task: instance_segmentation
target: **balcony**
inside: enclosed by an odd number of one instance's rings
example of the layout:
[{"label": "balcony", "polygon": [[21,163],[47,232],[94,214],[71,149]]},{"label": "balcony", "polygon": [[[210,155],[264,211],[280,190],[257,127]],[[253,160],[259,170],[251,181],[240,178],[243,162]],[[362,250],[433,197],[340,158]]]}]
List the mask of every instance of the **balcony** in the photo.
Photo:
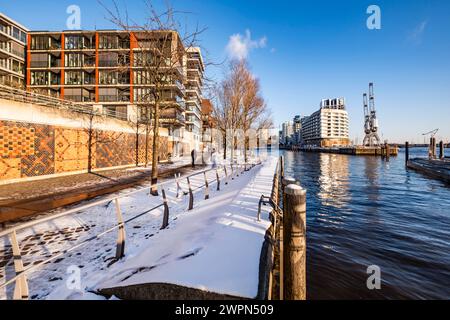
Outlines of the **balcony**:
[{"label": "balcony", "polygon": [[10,56],[10,53],[8,49],[2,46],[0,46],[0,58],[6,59],[7,58]]},{"label": "balcony", "polygon": [[10,36],[7,32],[6,27],[2,26],[0,26],[0,41],[5,41],[10,40]]},{"label": "balcony", "polygon": [[186,120],[184,116],[181,112],[174,110],[163,110],[160,118],[162,123],[164,124],[168,124],[177,125],[181,126],[185,124]]}]

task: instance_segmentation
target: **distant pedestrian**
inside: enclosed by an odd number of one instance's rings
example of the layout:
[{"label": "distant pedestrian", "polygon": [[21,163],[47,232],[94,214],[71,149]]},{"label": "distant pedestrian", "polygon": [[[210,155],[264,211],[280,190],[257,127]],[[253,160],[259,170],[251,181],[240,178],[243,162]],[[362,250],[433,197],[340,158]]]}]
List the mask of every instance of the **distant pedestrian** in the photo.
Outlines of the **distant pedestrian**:
[{"label": "distant pedestrian", "polygon": [[191,152],[192,163],[192,167],[195,168],[196,152],[194,148]]}]

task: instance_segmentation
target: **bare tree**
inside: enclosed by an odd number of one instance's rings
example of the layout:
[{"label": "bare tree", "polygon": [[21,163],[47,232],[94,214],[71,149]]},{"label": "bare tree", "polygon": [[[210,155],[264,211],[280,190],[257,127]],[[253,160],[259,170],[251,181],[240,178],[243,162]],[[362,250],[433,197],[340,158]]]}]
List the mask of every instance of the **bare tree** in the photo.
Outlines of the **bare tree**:
[{"label": "bare tree", "polygon": [[[144,87],[134,99],[139,105],[139,118],[146,128],[146,140],[148,144],[150,130],[152,134],[152,194],[157,195],[158,168],[160,139],[160,128],[162,124],[162,119],[170,119],[175,122],[181,119],[183,110],[180,111],[180,106],[176,92],[183,96],[183,81],[184,77],[183,70],[185,59],[190,49],[197,46],[198,37],[204,30],[197,27],[193,32],[183,31],[177,19],[177,13],[167,2],[165,11],[159,12],[155,9],[151,0],[144,0],[147,16],[144,23],[137,23],[129,19],[127,10],[122,15],[117,2],[113,0],[113,8],[111,9],[102,4],[108,13],[110,21],[123,30],[129,32],[132,50],[128,59],[134,71],[139,73],[139,85]],[[134,77],[130,77],[132,82]]]},{"label": "bare tree", "polygon": [[245,162],[248,162],[248,152],[250,148],[250,137],[249,135],[250,129],[259,130],[266,128],[271,125],[272,121],[271,121],[267,106],[262,95],[259,80],[253,76],[253,75],[249,70],[244,60],[242,63],[245,80],[244,87],[244,95],[242,101],[241,115],[240,117],[243,130],[246,134],[244,142],[244,152]]},{"label": "bare tree", "polygon": [[[226,160],[226,146],[231,144],[231,158],[234,159],[234,152],[236,145],[235,133],[236,129],[241,129],[244,133],[248,133],[250,129],[258,130],[270,127],[272,123],[270,117],[270,113],[262,96],[259,82],[250,71],[245,60],[231,62],[227,73],[224,80],[217,86],[215,91],[216,103],[214,114],[217,126],[224,138],[224,157]],[[244,153],[245,161],[249,160],[247,152],[249,148],[250,137],[246,136],[244,140]]]},{"label": "bare tree", "polygon": [[100,144],[107,144],[116,143],[120,138],[124,136],[124,132],[114,133],[111,132],[108,136],[104,131],[103,135],[99,128],[97,128],[97,125],[100,124],[103,119],[104,115],[99,114],[93,110],[89,110],[91,111],[84,113],[87,118],[87,123],[83,129],[87,136],[88,159],[87,170],[88,168],[88,173],[92,173],[93,169],[94,148]]}]

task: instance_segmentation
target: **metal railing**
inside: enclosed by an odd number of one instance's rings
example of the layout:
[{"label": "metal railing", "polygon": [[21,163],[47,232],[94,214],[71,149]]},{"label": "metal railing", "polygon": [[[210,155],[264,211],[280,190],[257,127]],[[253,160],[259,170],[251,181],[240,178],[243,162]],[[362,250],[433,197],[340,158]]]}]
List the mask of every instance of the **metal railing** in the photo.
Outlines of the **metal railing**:
[{"label": "metal railing", "polygon": [[[166,193],[167,185],[175,182],[176,188],[176,198],[183,196],[189,196],[188,205],[188,211],[194,210],[194,192],[204,188],[204,200],[210,199],[210,188],[212,184],[216,183],[216,190],[220,192],[222,180],[227,186],[231,180],[233,180],[256,166],[261,164],[260,160],[251,163],[235,164],[230,164],[194,173],[183,178],[179,174],[175,174],[175,180],[171,180],[156,184],[150,186],[150,190],[161,190],[162,203],[124,221],[122,210],[120,206],[120,200],[140,192],[148,190],[148,186],[131,191],[118,196],[109,197],[59,213],[33,221],[27,222],[0,232],[0,238],[8,237],[11,244],[14,262],[15,276],[0,285],[0,290],[14,283],[15,283],[13,298],[15,300],[29,299],[29,292],[27,275],[46,264],[50,263],[54,260],[110,233],[115,230],[119,230],[116,245],[115,261],[122,259],[125,255],[125,242],[126,238],[125,229],[125,225],[162,207],[164,208],[161,230],[166,229],[169,225],[169,217],[170,213],[169,202]],[[114,203],[116,213],[117,221],[115,225],[100,233],[92,236],[76,245],[57,253],[38,263],[34,264],[27,268],[24,268],[20,246],[17,236],[18,231],[30,229],[37,225],[57,219],[82,212],[83,211],[107,203]],[[194,188],[191,183],[191,178],[201,175],[204,177],[204,184]],[[208,181],[207,176],[207,172],[215,172],[216,179]],[[186,179],[188,190],[184,190],[181,186],[181,179]]]},{"label": "metal railing", "polygon": [[72,101],[26,91],[3,85],[0,85],[0,98],[19,102],[30,103],[38,105],[76,112],[85,114],[110,117],[124,120],[128,120],[127,114],[124,112],[115,112],[105,109],[101,112],[94,110],[92,106]]}]

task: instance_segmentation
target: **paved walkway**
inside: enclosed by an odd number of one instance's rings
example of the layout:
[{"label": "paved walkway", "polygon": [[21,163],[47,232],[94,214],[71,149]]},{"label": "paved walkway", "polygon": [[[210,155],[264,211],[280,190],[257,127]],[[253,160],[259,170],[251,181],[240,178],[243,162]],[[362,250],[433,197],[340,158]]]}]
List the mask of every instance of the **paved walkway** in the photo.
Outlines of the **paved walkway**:
[{"label": "paved walkway", "polygon": [[[0,186],[0,224],[4,224],[8,221],[17,222],[18,219],[23,220],[40,213],[80,202],[128,188],[148,183],[151,176],[151,169],[140,167],[138,168],[121,169],[59,177],[41,180],[22,182]],[[186,173],[192,170],[188,159],[183,159],[174,163],[160,165],[160,178],[172,178],[175,172]]]}]

